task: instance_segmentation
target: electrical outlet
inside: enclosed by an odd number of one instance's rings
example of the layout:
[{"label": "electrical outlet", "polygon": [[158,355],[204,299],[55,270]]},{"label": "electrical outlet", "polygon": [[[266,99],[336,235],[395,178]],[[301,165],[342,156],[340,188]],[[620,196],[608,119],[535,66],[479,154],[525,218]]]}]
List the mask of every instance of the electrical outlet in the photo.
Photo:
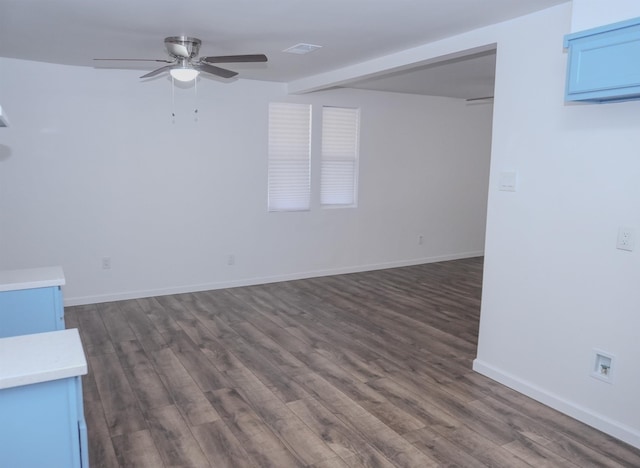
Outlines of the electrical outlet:
[{"label": "electrical outlet", "polygon": [[103,257],[101,261],[101,265],[103,270],[107,270],[111,269],[111,258],[109,257]]},{"label": "electrical outlet", "polygon": [[424,241],[424,237],[423,235],[419,235],[418,238],[418,245],[423,245]]},{"label": "electrical outlet", "polygon": [[227,257],[227,265],[231,266],[235,264],[235,255],[233,254],[229,254]]},{"label": "electrical outlet", "polygon": [[628,227],[620,227],[618,231],[617,241],[616,248],[622,250],[633,251],[635,242],[633,229]]}]

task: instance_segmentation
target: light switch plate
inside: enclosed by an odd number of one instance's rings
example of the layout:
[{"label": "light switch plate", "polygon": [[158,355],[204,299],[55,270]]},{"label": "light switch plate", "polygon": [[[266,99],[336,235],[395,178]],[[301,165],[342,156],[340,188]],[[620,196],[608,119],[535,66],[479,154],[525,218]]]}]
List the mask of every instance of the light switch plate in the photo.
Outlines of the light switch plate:
[{"label": "light switch plate", "polygon": [[506,191],[515,192],[517,188],[517,172],[513,171],[504,171],[499,173],[499,191]]}]

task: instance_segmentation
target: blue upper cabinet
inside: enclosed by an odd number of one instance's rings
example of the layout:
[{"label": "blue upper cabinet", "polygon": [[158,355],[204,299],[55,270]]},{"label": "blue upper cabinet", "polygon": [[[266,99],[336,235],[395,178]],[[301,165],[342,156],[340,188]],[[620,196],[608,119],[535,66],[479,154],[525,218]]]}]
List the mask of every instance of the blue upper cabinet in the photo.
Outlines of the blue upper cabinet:
[{"label": "blue upper cabinet", "polygon": [[635,99],[640,99],[640,17],[630,20],[571,34],[565,36],[564,45],[569,54],[565,97],[567,101],[583,101],[602,102]]}]

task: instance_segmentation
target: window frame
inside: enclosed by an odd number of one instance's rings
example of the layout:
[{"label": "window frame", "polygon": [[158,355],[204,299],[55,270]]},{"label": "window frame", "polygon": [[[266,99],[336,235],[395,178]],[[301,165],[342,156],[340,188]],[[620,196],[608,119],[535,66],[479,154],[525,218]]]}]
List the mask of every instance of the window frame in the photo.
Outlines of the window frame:
[{"label": "window frame", "polygon": [[311,171],[312,156],[311,152],[312,136],[312,104],[284,102],[270,102],[269,106],[268,119],[267,206],[268,212],[285,212],[310,211],[312,190]]},{"label": "window frame", "polygon": [[[361,112],[360,108],[352,107],[323,105],[321,110],[322,116],[321,123],[322,129],[319,170],[320,174],[319,185],[319,191],[320,207],[325,209],[354,208],[358,206],[359,168],[360,152],[360,128]],[[345,177],[345,171],[336,167],[341,163],[350,162],[352,166],[347,190],[343,190],[341,195],[339,185],[345,183],[338,180]],[[333,162],[333,173],[331,181],[327,181],[327,175]],[[347,126],[340,125],[339,119],[352,119]],[[335,202],[341,198],[349,197],[345,202]]]}]

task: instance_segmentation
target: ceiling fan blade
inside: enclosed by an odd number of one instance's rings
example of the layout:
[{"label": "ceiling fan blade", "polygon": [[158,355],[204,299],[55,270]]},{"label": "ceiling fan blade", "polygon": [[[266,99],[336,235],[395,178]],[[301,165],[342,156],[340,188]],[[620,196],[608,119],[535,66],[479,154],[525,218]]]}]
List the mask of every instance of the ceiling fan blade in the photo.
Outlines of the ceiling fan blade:
[{"label": "ceiling fan blade", "polygon": [[205,63],[197,63],[193,64],[193,68],[205,72],[221,77],[226,78],[230,78],[239,74],[233,71],[218,67]]},{"label": "ceiling fan blade", "polygon": [[147,61],[156,62],[169,63],[173,63],[174,61],[162,59],[143,59],[123,58],[95,58],[92,60],[97,61]]},{"label": "ceiling fan blade", "polygon": [[159,68],[148,73],[140,77],[141,79],[148,78],[155,76],[161,73],[169,70],[173,68],[174,68],[175,65],[168,65]]},{"label": "ceiling fan blade", "polygon": [[201,60],[202,62],[213,63],[228,63],[251,62],[267,62],[267,57],[263,54],[251,54],[249,55],[241,55],[219,56],[212,56],[202,57]]}]

